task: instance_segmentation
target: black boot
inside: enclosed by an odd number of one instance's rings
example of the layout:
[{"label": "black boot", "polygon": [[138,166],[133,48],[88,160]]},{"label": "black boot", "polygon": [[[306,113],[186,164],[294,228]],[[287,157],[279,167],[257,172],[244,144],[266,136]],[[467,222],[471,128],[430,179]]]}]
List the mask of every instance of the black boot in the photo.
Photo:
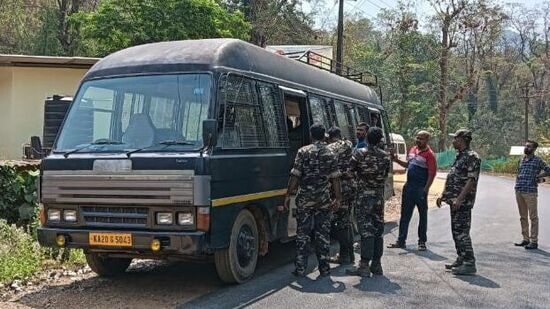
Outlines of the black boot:
[{"label": "black boot", "polygon": [[448,270],[453,270],[451,269],[456,268],[462,265],[463,263],[463,259],[459,257],[451,264],[445,264],[445,268]]},{"label": "black boot", "polygon": [[361,260],[359,264],[359,266],[350,268],[351,269],[346,269],[346,274],[355,276],[366,277],[370,277],[369,262],[368,260]]}]

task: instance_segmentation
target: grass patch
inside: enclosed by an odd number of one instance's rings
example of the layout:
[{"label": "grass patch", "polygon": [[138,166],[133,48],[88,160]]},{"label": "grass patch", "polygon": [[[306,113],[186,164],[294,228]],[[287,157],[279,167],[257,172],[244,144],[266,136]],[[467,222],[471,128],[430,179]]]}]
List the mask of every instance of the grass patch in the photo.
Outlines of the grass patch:
[{"label": "grass patch", "polygon": [[44,253],[35,240],[21,228],[9,224],[4,220],[0,220],[0,283],[10,282],[15,279],[22,279],[31,275],[41,269]]}]

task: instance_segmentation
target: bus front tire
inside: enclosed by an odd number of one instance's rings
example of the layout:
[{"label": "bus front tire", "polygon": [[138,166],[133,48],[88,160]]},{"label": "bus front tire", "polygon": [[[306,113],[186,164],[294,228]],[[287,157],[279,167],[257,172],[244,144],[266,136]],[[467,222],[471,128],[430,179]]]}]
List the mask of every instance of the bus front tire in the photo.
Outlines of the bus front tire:
[{"label": "bus front tire", "polygon": [[257,263],[259,252],[259,235],[257,225],[254,217],[252,213],[245,209],[240,212],[233,225],[230,238],[229,248],[215,252],[215,263],[217,272],[220,279],[225,283],[241,283],[247,281],[253,276]]},{"label": "bus front tire", "polygon": [[114,258],[104,257],[96,253],[85,253],[86,259],[89,266],[92,270],[94,272],[101,277],[112,277],[123,274],[129,266],[132,260],[133,259],[127,258]]}]

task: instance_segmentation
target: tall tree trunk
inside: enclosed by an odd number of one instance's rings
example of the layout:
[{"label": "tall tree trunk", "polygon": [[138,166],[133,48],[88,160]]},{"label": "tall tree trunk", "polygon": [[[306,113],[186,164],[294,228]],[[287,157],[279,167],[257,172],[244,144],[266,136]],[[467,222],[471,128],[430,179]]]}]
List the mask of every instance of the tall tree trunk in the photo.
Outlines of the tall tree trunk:
[{"label": "tall tree trunk", "polygon": [[440,134],[438,140],[438,151],[445,151],[447,132],[447,119],[449,108],[447,95],[449,79],[448,78],[448,59],[450,50],[449,49],[449,23],[446,19],[442,27],[442,34],[441,51],[439,63],[440,69],[440,81],[438,97],[439,125]]}]

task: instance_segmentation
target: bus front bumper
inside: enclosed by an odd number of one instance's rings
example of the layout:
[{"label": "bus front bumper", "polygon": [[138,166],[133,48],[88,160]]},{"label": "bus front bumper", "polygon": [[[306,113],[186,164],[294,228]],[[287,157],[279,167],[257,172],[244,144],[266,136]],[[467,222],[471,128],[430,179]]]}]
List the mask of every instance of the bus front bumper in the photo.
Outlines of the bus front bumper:
[{"label": "bus front bumper", "polygon": [[[57,240],[59,235],[64,236],[65,243],[62,247],[73,248],[79,248],[87,251],[111,253],[146,254],[173,255],[194,256],[208,254],[206,232],[147,231],[94,230],[40,227],[37,230],[39,244],[46,247],[60,247]],[[96,244],[90,244],[91,238],[95,234],[125,236],[131,235],[131,244],[127,244],[123,246]],[[152,240],[159,240],[161,244],[160,250],[155,251],[151,249]]]}]

